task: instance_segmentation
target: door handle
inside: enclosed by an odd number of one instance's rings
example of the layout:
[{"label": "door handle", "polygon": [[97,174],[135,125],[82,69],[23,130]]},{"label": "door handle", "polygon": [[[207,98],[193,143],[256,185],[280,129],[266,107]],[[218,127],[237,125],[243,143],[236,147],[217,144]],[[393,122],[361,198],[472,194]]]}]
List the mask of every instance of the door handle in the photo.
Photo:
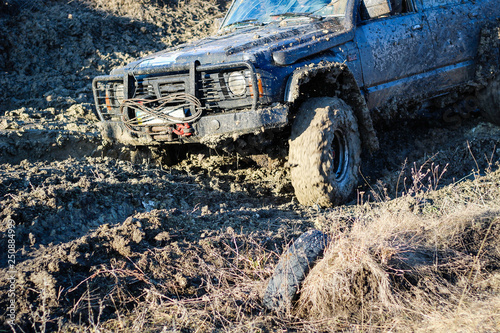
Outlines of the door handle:
[{"label": "door handle", "polygon": [[419,24],[412,26],[412,30],[414,31],[421,30],[423,29],[423,25]]}]

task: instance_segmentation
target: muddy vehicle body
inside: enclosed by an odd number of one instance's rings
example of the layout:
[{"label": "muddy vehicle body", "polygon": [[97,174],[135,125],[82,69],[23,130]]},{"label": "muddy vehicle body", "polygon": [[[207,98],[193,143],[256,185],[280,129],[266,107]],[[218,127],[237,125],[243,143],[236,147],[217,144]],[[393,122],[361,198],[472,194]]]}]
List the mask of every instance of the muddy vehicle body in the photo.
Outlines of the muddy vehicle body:
[{"label": "muddy vehicle body", "polygon": [[[345,201],[356,188],[361,148],[372,151],[377,149],[378,143],[373,124],[373,114],[389,119],[401,116],[398,112],[401,105],[418,104],[455,93],[477,91],[492,81],[498,67],[498,38],[484,37],[484,31],[494,31],[500,17],[500,8],[495,0],[266,0],[234,0],[216,35],[154,54],[112,71],[110,75],[96,77],[93,82],[94,97],[104,136],[122,143],[139,146],[200,143],[212,146],[247,138],[272,137],[274,133],[288,133],[290,174],[298,201],[306,205],[331,206]],[[492,40],[487,51],[479,54],[482,38]],[[496,101],[496,91],[487,95]],[[253,140],[258,145],[266,140]]]}]

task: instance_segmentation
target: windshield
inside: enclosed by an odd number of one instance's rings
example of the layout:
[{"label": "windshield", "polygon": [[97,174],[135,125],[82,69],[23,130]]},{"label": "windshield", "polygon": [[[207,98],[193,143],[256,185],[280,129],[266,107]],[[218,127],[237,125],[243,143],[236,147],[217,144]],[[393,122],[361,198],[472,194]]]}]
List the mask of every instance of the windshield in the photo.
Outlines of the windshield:
[{"label": "windshield", "polygon": [[235,0],[228,13],[222,25],[222,29],[232,26],[259,25],[265,24],[274,21],[278,21],[292,17],[308,17],[317,18],[329,16],[341,17],[345,16],[347,0]]}]

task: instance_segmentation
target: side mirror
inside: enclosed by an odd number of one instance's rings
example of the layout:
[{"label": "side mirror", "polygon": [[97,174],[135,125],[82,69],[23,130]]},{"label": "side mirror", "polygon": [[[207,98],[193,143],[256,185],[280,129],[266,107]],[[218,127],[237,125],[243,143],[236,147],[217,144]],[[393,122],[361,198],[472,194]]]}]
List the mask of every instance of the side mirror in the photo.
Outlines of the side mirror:
[{"label": "side mirror", "polygon": [[209,34],[212,35],[216,35],[219,31],[223,22],[223,18],[216,18],[211,20],[211,26],[210,24]]},{"label": "side mirror", "polygon": [[215,18],[214,21],[214,27],[217,32],[221,27],[224,19],[224,18]]},{"label": "side mirror", "polygon": [[392,10],[390,2],[390,0],[364,0],[364,3],[369,19],[379,18],[380,17],[390,15],[390,14]]}]

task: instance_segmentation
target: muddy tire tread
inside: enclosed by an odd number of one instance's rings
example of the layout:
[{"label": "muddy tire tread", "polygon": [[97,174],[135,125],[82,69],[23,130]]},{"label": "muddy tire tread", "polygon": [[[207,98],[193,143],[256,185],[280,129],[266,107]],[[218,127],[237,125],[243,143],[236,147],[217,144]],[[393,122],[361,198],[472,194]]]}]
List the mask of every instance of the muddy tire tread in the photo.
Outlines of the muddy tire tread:
[{"label": "muddy tire tread", "polygon": [[328,236],[323,232],[316,230],[312,230],[302,234],[282,255],[268,283],[267,288],[263,297],[263,304],[267,309],[277,311],[287,311],[291,309],[293,302],[297,299],[300,286],[307,274],[319,257],[323,254],[328,242]]},{"label": "muddy tire tread", "polygon": [[[351,108],[343,100],[333,97],[311,98],[303,103],[295,119],[289,144],[289,158],[291,179],[298,201],[303,205],[311,206],[316,205],[323,207],[329,207],[344,203],[352,193],[357,183],[357,176],[360,163],[361,143],[359,136],[357,121]],[[341,129],[344,133],[349,146],[349,155],[350,161],[346,176],[340,183],[335,179],[335,175],[332,169],[332,162],[329,157],[327,151],[333,140],[335,129]]]}]

